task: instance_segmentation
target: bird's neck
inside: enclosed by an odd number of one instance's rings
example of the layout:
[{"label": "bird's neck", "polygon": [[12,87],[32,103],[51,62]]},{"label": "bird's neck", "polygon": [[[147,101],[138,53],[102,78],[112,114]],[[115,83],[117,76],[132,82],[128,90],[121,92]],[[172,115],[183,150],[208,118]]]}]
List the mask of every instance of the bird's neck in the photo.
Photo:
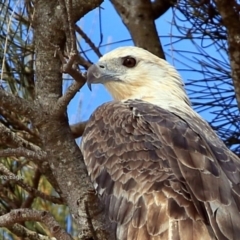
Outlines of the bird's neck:
[{"label": "bird's neck", "polygon": [[191,105],[189,100],[183,88],[181,89],[177,86],[172,85],[167,87],[166,84],[161,84],[149,85],[136,86],[126,85],[119,83],[122,86],[116,86],[116,83],[112,84],[108,83],[105,86],[111,94],[114,100],[121,101],[125,101],[129,99],[140,99],[147,102],[154,104],[166,109],[170,110],[173,108],[179,108],[183,109],[184,108],[188,109]]}]

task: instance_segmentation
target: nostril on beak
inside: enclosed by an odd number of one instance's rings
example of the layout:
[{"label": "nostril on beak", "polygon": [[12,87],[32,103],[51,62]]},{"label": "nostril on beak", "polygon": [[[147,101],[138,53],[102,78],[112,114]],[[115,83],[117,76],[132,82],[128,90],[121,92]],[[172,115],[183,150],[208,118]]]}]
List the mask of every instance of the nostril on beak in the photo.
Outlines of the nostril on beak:
[{"label": "nostril on beak", "polygon": [[99,65],[100,68],[105,68],[105,66],[103,65]]}]

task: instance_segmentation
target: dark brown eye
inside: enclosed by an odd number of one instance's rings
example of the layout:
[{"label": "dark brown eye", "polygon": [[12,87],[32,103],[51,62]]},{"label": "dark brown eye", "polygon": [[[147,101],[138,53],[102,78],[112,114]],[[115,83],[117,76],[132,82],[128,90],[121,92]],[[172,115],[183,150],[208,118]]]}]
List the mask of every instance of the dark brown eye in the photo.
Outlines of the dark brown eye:
[{"label": "dark brown eye", "polygon": [[133,68],[136,64],[136,60],[134,58],[130,57],[126,57],[123,61],[123,65],[129,68]]}]

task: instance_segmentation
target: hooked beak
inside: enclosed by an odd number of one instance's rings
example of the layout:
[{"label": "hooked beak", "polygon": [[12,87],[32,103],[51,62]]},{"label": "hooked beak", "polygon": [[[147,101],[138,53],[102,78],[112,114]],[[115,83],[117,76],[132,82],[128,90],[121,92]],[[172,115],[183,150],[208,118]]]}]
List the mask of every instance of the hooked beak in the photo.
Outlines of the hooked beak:
[{"label": "hooked beak", "polygon": [[102,62],[99,62],[99,63],[91,65],[87,73],[87,82],[86,82],[89,89],[92,90],[91,84],[95,84],[99,83],[104,84],[110,81],[121,81],[119,78],[119,73],[109,70],[106,64]]},{"label": "hooked beak", "polygon": [[91,84],[102,83],[104,74],[103,72],[104,70],[103,66],[102,68],[99,66],[95,64],[93,64],[93,66],[92,64],[88,70],[87,75],[87,85],[91,92],[92,90]]}]

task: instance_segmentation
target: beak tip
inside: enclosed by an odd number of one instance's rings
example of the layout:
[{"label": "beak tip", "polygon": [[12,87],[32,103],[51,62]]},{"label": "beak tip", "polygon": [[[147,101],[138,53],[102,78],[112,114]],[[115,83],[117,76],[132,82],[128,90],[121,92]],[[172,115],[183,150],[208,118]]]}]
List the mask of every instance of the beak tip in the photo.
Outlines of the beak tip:
[{"label": "beak tip", "polygon": [[92,86],[90,82],[87,82],[87,85],[90,91],[92,91]]},{"label": "beak tip", "polygon": [[98,65],[94,64],[92,65],[91,65],[87,72],[87,85],[90,91],[92,91],[92,84],[101,83],[102,77],[102,70]]}]

